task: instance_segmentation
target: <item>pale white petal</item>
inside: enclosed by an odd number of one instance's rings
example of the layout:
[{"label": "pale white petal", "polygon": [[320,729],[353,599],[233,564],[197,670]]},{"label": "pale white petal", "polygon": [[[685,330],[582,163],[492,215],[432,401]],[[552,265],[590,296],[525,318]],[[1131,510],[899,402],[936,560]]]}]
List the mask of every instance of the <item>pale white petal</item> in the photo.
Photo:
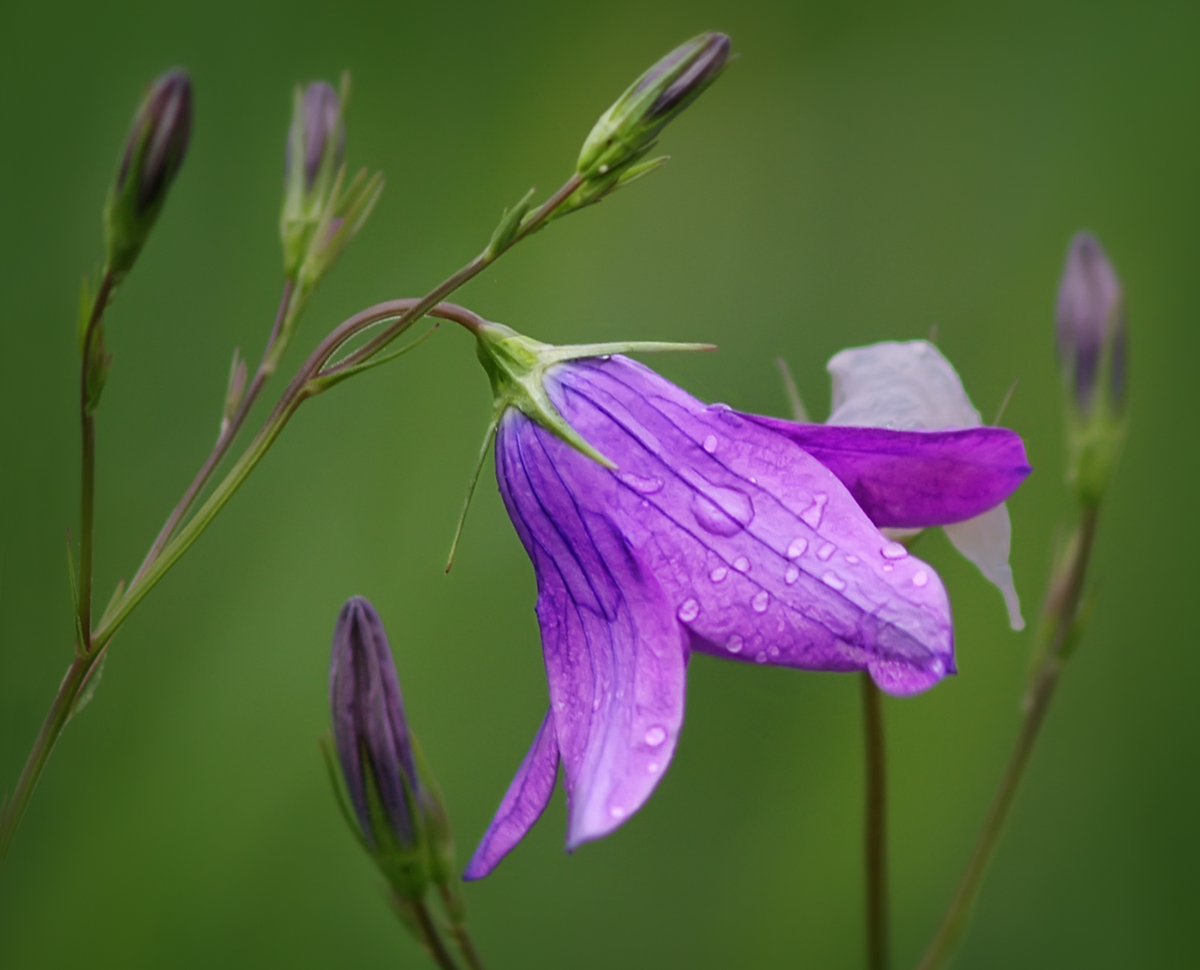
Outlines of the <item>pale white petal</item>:
[{"label": "pale white petal", "polygon": [[980,414],[972,405],[954,368],[935,346],[924,340],[905,342],[885,342],[841,351],[827,363],[833,382],[833,411],[827,423],[833,425],[882,427],[903,430],[933,430],[974,427],[982,425]]},{"label": "pale white petal", "polygon": [[967,558],[976,565],[987,579],[999,588],[1003,595],[1012,629],[1020,631],[1024,625],[1009,559],[1011,538],[1011,526],[1006,504],[1001,504],[974,518],[944,527],[945,533],[955,547]]}]

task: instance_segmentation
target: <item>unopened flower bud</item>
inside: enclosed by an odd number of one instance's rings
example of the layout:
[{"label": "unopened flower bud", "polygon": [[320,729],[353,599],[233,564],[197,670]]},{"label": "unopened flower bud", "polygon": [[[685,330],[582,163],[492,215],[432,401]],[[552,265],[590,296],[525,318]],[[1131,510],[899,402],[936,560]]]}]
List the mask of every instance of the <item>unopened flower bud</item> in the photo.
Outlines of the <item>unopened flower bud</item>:
[{"label": "unopened flower bud", "polygon": [[577,163],[577,173],[588,179],[602,178],[639,159],[646,153],[662,128],[687,107],[722,71],[728,59],[731,41],[725,34],[709,32],[692,39],[669,53],[643,74],[601,117],[585,141]]},{"label": "unopened flower bud", "polygon": [[1099,501],[1105,489],[1123,439],[1127,343],[1124,294],[1113,267],[1096,238],[1083,231],[1072,239],[1058,295],[1056,322],[1056,338],[1067,391],[1069,455],[1068,476],[1080,499],[1089,505]]},{"label": "unopened flower bud", "polygon": [[297,271],[306,254],[314,230],[320,221],[344,155],[345,135],[342,98],[327,82],[317,81],[296,90],[285,155],[285,191],[281,222],[281,233],[285,256],[285,271],[291,276]]},{"label": "unopened flower bud", "polygon": [[1097,240],[1090,234],[1081,231],[1072,241],[1059,291],[1057,309],[1057,339],[1059,352],[1078,407],[1085,413],[1094,405],[1103,368],[1106,388],[1113,404],[1119,407],[1124,395],[1125,320],[1123,292],[1112,265]]},{"label": "unopened flower bud", "polygon": [[173,68],[155,80],[136,114],[106,206],[105,216],[108,268],[117,276],[126,273],[132,266],[160,211],[168,190],[182,164],[189,143],[192,120],[192,93],[190,79],[185,71]]}]

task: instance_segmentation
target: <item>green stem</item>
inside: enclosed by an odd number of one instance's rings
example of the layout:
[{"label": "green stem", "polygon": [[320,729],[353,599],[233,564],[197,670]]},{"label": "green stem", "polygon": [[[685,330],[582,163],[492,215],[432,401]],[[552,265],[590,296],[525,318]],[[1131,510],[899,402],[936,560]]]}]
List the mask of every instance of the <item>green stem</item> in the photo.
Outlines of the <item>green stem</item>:
[{"label": "green stem", "polygon": [[286,282],[272,330],[269,336],[260,364],[233,417],[223,430],[209,455],[162,528],[134,577],[135,582],[145,573],[159,556],[232,444],[267,381],[274,371],[274,367],[269,363],[272,351],[278,339],[283,321],[288,313],[294,291],[294,281],[290,277]]},{"label": "green stem", "polygon": [[80,574],[76,620],[81,642],[76,646],[79,653],[86,654],[90,647],[91,611],[93,580],[94,490],[95,478],[95,419],[89,400],[89,375],[94,342],[116,282],[114,275],[106,269],[96,295],[85,331],[81,351],[80,392],[81,452],[80,522]]},{"label": "green stem", "polygon": [[881,693],[868,672],[864,671],[860,673],[864,733],[866,781],[865,785],[864,852],[866,887],[866,923],[867,965],[870,970],[887,970],[890,963],[889,943],[887,849],[886,760],[885,737]]},{"label": "green stem", "polygon": [[463,957],[470,970],[486,970],[466,926],[464,908],[461,902],[448,886],[438,882],[438,891],[449,920],[449,931],[454,938]]},{"label": "green stem", "polygon": [[415,919],[425,940],[427,948],[437,964],[445,970],[459,970],[446,948],[436,927],[428,908],[422,900],[411,904]]},{"label": "green stem", "polygon": [[947,963],[955,951],[967,927],[985,873],[1016,795],[1053,697],[1063,667],[1078,632],[1079,608],[1098,521],[1098,508],[1094,505],[1084,508],[1081,521],[1051,582],[1044,607],[1035,654],[1037,660],[1026,698],[1024,716],[1015,746],[981,832],[949,907],[935,936],[921,960],[918,970],[936,970]]}]

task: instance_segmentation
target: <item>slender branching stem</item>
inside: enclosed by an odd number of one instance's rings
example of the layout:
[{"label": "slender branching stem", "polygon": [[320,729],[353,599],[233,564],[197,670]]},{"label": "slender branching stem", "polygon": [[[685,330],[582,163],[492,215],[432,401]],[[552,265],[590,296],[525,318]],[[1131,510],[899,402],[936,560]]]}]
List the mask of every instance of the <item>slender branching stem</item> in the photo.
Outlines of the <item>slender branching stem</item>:
[{"label": "slender branching stem", "polygon": [[438,883],[438,890],[444,908],[448,916],[449,924],[448,931],[453,936],[463,958],[470,970],[485,970],[482,960],[466,927],[465,916],[461,903],[448,886]]},{"label": "slender branching stem", "polygon": [[214,447],[163,526],[134,577],[135,583],[157,559],[236,438],[250,411],[274,369],[269,363],[271,351],[275,346],[294,294],[294,280],[290,278],[286,281],[273,326],[256,372],[231,420],[222,430]]},{"label": "slender branching stem", "polygon": [[1097,505],[1084,507],[1080,523],[1051,579],[1035,646],[1035,664],[1025,701],[1023,718],[1015,746],[981,832],[947,911],[934,938],[919,964],[919,970],[936,970],[946,965],[954,953],[967,927],[980,886],[1025,772],[1054,694],[1063,667],[1080,632],[1079,619],[1085,577],[1093,546],[1098,518]]},{"label": "slender branching stem", "polygon": [[[90,676],[118,628],[160,579],[199,537],[266,453],[300,405],[333,384],[326,379],[349,370],[377,354],[425,314],[453,321],[476,333],[486,321],[463,307],[443,302],[443,298],[477,275],[508,249],[544,225],[558,207],[582,184],[582,177],[574,174],[549,200],[526,217],[517,233],[501,250],[487,250],[420,299],[393,300],[364,310],[342,323],[322,341],[297,372],[250,445],[189,521],[183,524],[184,517],[224,455],[270,372],[270,362],[295,290],[287,285],[267,347],[256,377],[236,415],[159,534],[137,574],[92,630],[90,608],[91,578],[91,501],[85,500],[81,544],[82,574],[79,621],[83,643],[56,696],[12,795],[0,812],[0,857],[2,861],[42,771]],[[106,273],[84,338],[85,369],[89,345],[116,281]],[[388,326],[367,343],[330,366],[331,358],[354,336],[382,322]],[[87,448],[86,378],[81,386],[85,428],[85,492],[89,497],[95,464]]]},{"label": "slender branching stem", "polygon": [[888,900],[886,764],[886,754],[881,692],[867,671],[859,673],[862,700],[865,758],[864,856],[866,897],[865,902],[867,965],[870,970],[887,970],[890,964]]}]

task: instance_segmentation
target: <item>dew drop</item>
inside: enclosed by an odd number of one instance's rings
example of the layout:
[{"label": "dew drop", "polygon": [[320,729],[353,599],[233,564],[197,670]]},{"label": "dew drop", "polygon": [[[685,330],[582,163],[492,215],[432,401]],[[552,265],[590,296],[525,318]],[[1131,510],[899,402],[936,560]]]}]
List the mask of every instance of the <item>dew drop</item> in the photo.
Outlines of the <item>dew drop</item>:
[{"label": "dew drop", "polygon": [[649,478],[626,472],[619,475],[622,481],[636,491],[645,495],[654,494],[662,490],[664,484],[662,480],[655,478]]},{"label": "dew drop", "polygon": [[709,488],[706,495],[697,491],[693,494],[692,507],[693,515],[700,526],[712,534],[723,536],[732,536],[750,523],[754,516],[753,506],[749,497],[744,492],[714,486]]},{"label": "dew drop", "polygon": [[743,640],[738,634],[733,634],[726,643],[726,648],[729,652],[735,654],[740,653],[743,648]]},{"label": "dew drop", "polygon": [[723,566],[719,566],[710,572],[710,580],[714,583],[720,583],[728,576],[728,569]]},{"label": "dew drop", "polygon": [[685,623],[693,621],[699,615],[700,609],[698,601],[693,598],[689,598],[681,604],[677,613],[679,620]]},{"label": "dew drop", "polygon": [[850,554],[845,557],[845,561],[849,564],[854,565],[858,564],[860,562],[859,557],[852,554]]},{"label": "dew drop", "polygon": [[826,572],[822,577],[822,581],[828,586],[834,590],[841,591],[846,588],[846,582],[832,572]]},{"label": "dew drop", "polygon": [[624,808],[617,806],[612,806],[610,809],[610,815],[615,819],[621,819],[626,815],[626,811]]},{"label": "dew drop", "polygon": [[789,546],[786,554],[789,559],[795,559],[802,555],[808,549],[808,541],[803,538],[796,538]]},{"label": "dew drop", "polygon": [[929,577],[928,573],[923,569],[917,571],[914,575],[912,581],[915,586],[919,587],[923,587],[928,583]]},{"label": "dew drop", "polygon": [[892,571],[894,567],[890,563],[885,563],[882,567],[883,572],[888,572]]},{"label": "dew drop", "polygon": [[718,440],[715,435],[710,434],[704,439],[703,446],[704,449],[707,453],[712,454],[718,449]]},{"label": "dew drop", "polygon": [[657,773],[660,769],[660,765],[656,762],[652,762],[647,765],[647,772],[651,774]]},{"label": "dew drop", "polygon": [[835,546],[831,543],[826,543],[818,550],[817,555],[821,561],[828,561],[835,550]]},{"label": "dew drop", "polygon": [[760,664],[764,664],[767,660],[767,656],[765,652],[760,652],[755,656],[755,661]]},{"label": "dew drop", "polygon": [[768,592],[764,590],[756,594],[752,599],[751,604],[754,611],[758,613],[762,613],[766,611],[768,607],[770,598]]},{"label": "dew drop", "polygon": [[665,729],[660,726],[654,726],[649,729],[645,736],[645,743],[653,747],[656,747],[662,744],[665,740],[667,736]]},{"label": "dew drop", "polygon": [[775,658],[779,656],[780,651],[778,647],[773,645],[768,648],[768,653],[770,657]]},{"label": "dew drop", "polygon": [[733,563],[734,568],[740,572],[745,573],[749,571],[750,567],[750,561],[744,556],[738,556]]},{"label": "dew drop", "polygon": [[594,698],[592,707],[594,711],[599,709],[601,702],[599,696]]},{"label": "dew drop", "polygon": [[794,564],[789,564],[785,572],[785,581],[788,585],[792,585],[799,579],[800,571]]},{"label": "dew drop", "polygon": [[828,495],[824,493],[820,493],[814,496],[813,502],[808,509],[803,512],[800,517],[806,524],[815,529],[819,526],[822,516],[824,508],[828,501]]},{"label": "dew drop", "polygon": [[897,560],[905,558],[908,554],[906,547],[899,543],[895,542],[889,542],[883,546],[881,552],[884,558],[892,560]]}]

